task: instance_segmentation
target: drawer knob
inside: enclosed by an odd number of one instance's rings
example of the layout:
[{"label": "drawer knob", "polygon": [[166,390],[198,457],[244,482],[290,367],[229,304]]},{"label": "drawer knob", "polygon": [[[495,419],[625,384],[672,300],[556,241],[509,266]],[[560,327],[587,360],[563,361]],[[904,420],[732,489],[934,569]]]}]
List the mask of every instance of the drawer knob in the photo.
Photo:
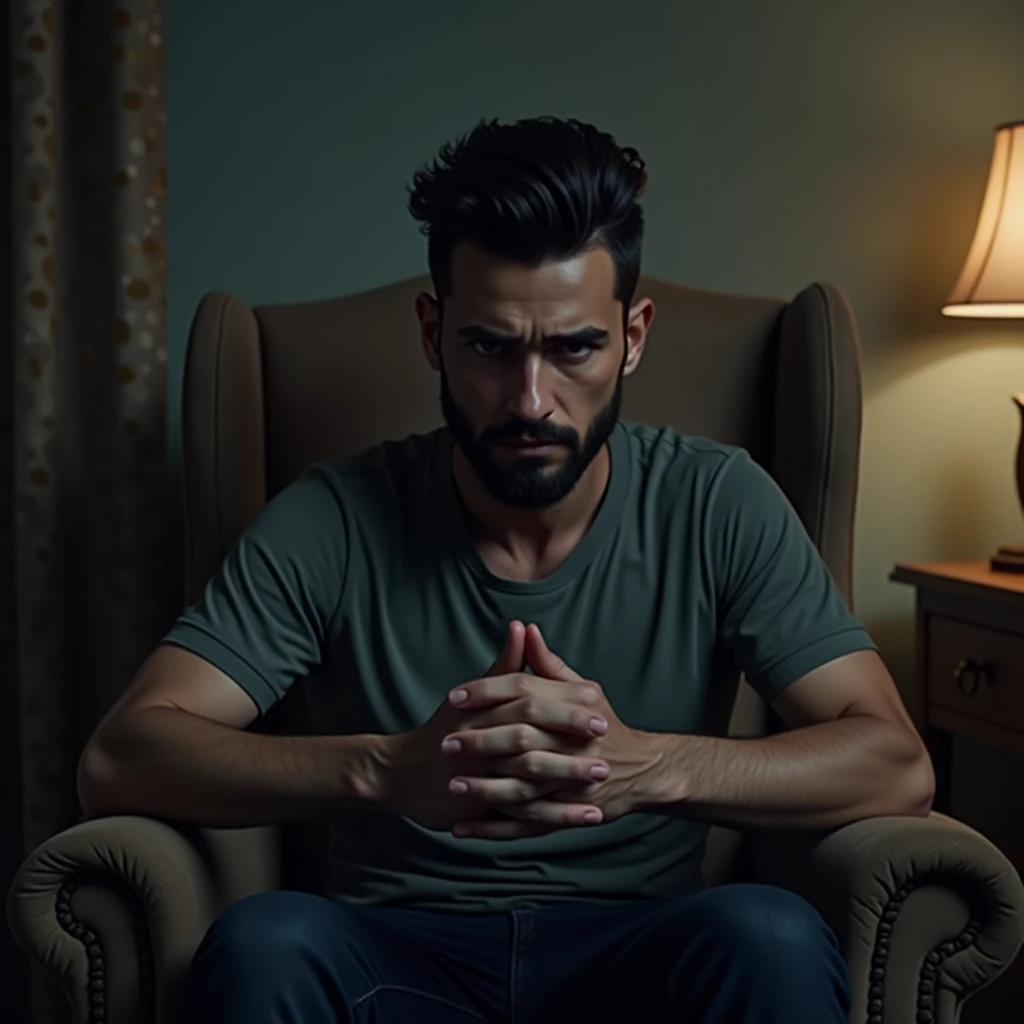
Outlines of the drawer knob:
[{"label": "drawer knob", "polygon": [[953,671],[953,676],[959,690],[966,696],[970,697],[975,695],[983,683],[992,684],[992,669],[990,665],[971,658],[959,660]]}]

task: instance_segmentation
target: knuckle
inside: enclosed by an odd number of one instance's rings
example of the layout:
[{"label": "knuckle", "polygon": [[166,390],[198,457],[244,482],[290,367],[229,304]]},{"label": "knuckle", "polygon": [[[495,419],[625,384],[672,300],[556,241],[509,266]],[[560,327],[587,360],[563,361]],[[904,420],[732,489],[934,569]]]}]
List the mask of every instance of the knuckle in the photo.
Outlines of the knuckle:
[{"label": "knuckle", "polygon": [[524,781],[519,784],[517,788],[517,799],[521,801],[528,801],[534,798],[536,794],[535,787],[529,783]]},{"label": "knuckle", "polygon": [[588,700],[592,702],[596,702],[600,700],[603,695],[602,687],[598,684],[593,682],[587,682],[584,687],[585,693]]},{"label": "knuckle", "polygon": [[524,705],[524,716],[531,721],[536,721],[540,719],[542,714],[541,707],[541,703],[535,696],[527,699]]},{"label": "knuckle", "polygon": [[531,691],[531,677],[523,672],[516,675],[514,685],[515,691],[521,695],[529,695]]},{"label": "knuckle", "polygon": [[525,751],[531,750],[532,745],[532,730],[530,726],[526,725],[522,725],[517,727],[514,739],[514,742],[518,750]]},{"label": "knuckle", "polygon": [[543,757],[537,752],[532,752],[523,757],[523,769],[529,776],[536,777],[542,774],[543,767]]}]

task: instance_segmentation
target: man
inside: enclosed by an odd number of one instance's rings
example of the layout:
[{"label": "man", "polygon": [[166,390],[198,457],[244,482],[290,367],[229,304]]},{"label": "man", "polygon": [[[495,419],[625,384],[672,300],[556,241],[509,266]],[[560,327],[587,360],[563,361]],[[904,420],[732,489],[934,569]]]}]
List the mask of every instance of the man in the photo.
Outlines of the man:
[{"label": "man", "polygon": [[[309,1024],[343,1021],[643,1021],[713,1024],[846,1021],[849,984],[835,938],[809,903],[781,889],[742,883],[706,889],[699,868],[709,822],[742,828],[829,829],[870,815],[926,815],[934,789],[930,762],[875,648],[848,611],[798,519],[772,480],[742,450],[618,420],[623,380],[638,369],[655,309],[635,293],[640,263],[644,166],[637,154],[585,123],[547,119],[481,124],[414,177],[409,209],[424,226],[435,293],[416,300],[425,357],[439,376],[445,429],[388,443],[337,464],[314,467],[270,503],[148,661],[82,753],[79,793],[87,813],[144,812],[215,826],[246,826],[328,815],[332,822],[330,898],[285,892],[256,895],[228,909],[207,934],[191,967],[190,1021]],[[712,709],[742,673],[792,730],[753,741],[716,737]],[[278,737],[243,731],[302,678],[318,736]]]}]

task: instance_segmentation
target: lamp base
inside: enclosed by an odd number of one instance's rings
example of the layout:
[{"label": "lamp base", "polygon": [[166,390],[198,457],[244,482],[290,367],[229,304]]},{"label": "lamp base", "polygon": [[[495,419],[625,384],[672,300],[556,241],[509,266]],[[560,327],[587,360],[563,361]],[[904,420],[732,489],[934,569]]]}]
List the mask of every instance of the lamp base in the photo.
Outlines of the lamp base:
[{"label": "lamp base", "polygon": [[990,567],[992,571],[1001,572],[1024,573],[1024,545],[1004,545],[999,547],[998,552],[990,557]]}]

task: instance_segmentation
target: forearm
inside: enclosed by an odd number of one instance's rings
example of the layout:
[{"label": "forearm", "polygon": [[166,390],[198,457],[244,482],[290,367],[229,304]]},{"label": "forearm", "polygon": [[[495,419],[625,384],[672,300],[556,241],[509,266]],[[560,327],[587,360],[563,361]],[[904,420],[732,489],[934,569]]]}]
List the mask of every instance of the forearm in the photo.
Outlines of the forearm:
[{"label": "forearm", "polygon": [[880,720],[852,716],[757,739],[728,739],[689,735],[645,734],[653,754],[649,770],[644,773],[639,801],[645,810],[690,817],[735,828],[824,830],[873,816],[928,814],[931,766],[921,749],[905,731]]},{"label": "forearm", "polygon": [[160,707],[137,711],[123,723],[115,722],[91,741],[78,764],[78,792],[84,810],[89,816],[134,813],[185,820],[207,827],[244,827],[273,824],[340,813],[376,810],[379,786],[381,737],[368,735],[280,737],[244,732],[177,709]]}]

